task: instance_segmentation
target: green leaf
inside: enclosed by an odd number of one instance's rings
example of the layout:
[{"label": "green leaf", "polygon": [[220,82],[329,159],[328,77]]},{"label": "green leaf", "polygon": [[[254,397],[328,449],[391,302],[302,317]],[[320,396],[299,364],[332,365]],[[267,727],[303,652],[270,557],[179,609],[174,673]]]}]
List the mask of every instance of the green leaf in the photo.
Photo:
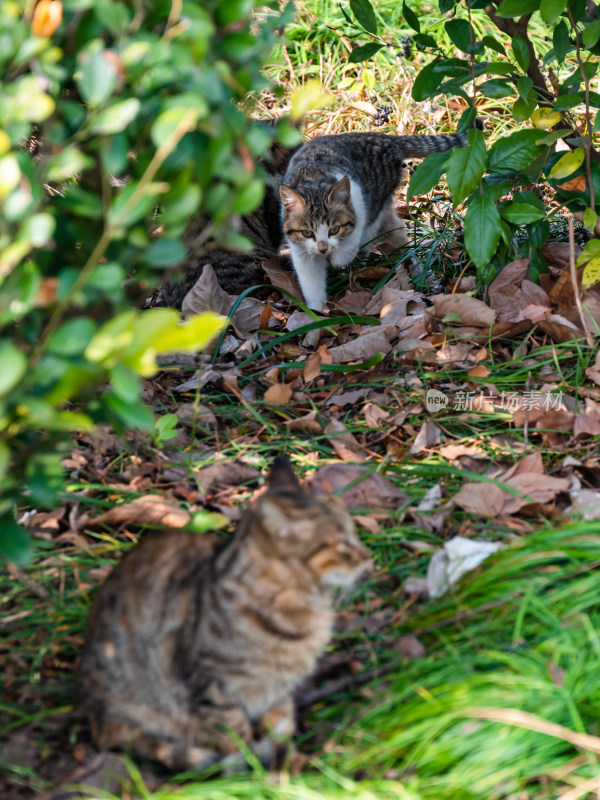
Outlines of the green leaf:
[{"label": "green leaf", "polygon": [[24,354],[8,340],[0,340],[0,364],[3,366],[0,370],[0,396],[5,395],[16,386],[25,374],[27,367],[27,360]]},{"label": "green leaf", "polygon": [[376,16],[372,6],[369,0],[350,0],[350,7],[352,12],[357,20],[362,26],[364,29],[376,35],[378,26]]},{"label": "green leaf", "polygon": [[569,28],[564,20],[560,20],[553,30],[553,47],[559,62],[563,62],[570,47],[570,43]]},{"label": "green leaf", "polygon": [[593,48],[600,38],[600,19],[594,19],[584,30],[582,34],[582,41],[586,48]]},{"label": "green leaf", "polygon": [[406,196],[410,197],[427,193],[438,184],[442,174],[446,171],[446,167],[449,157],[449,151],[430,154],[421,164],[419,164],[411,176]]},{"label": "green leaf", "polygon": [[589,260],[584,269],[582,275],[582,289],[586,289],[600,281],[600,258],[596,257]]},{"label": "green leaf", "polygon": [[131,98],[118,102],[102,111],[97,114],[90,123],[89,129],[91,133],[102,135],[106,135],[118,133],[124,130],[133,121],[140,111],[141,105],[140,101],[136,98]]},{"label": "green leaf", "polygon": [[75,79],[84,101],[92,108],[101,105],[111,94],[117,83],[117,74],[113,61],[106,58],[103,51],[97,48],[91,48],[80,53],[78,58],[79,70],[75,75]]},{"label": "green leaf", "polygon": [[541,0],[539,9],[540,11],[540,15],[545,23],[552,27],[565,10],[567,4],[567,0]]},{"label": "green leaf", "polygon": [[417,16],[404,1],[402,9],[402,14],[405,20],[410,27],[418,33],[420,33],[420,24],[419,20]]},{"label": "green leaf", "polygon": [[94,321],[86,317],[79,317],[64,322],[52,335],[48,341],[47,347],[49,352],[65,356],[82,354],[85,349],[94,335],[96,328]]},{"label": "green leaf", "polygon": [[[448,35],[454,45],[460,50],[466,53],[471,43],[471,29],[468,21],[463,19],[453,19],[445,22],[445,28]],[[473,41],[476,39],[473,35]]]},{"label": "green leaf", "polygon": [[506,55],[506,51],[504,46],[500,42],[490,35],[483,36],[482,42],[485,46],[504,56]]},{"label": "green leaf", "polygon": [[93,165],[93,160],[87,155],[73,145],[69,145],[59,153],[49,159],[46,165],[46,180],[52,182],[65,180],[83,172]]},{"label": "green leaf", "polygon": [[231,213],[238,214],[246,214],[255,209],[263,199],[265,190],[264,182],[259,179],[253,179],[247,184],[243,188],[239,189],[231,206]]},{"label": "green leaf", "polygon": [[513,53],[517,62],[524,72],[526,72],[529,66],[530,58],[530,53],[526,41],[519,33],[515,33],[512,40],[512,47]]},{"label": "green leaf", "polygon": [[469,143],[466,147],[453,149],[448,162],[447,171],[447,180],[452,196],[454,208],[461,202],[478,186],[486,168],[487,154],[484,140],[481,130],[471,130],[468,135]]},{"label": "green leaf", "polygon": [[159,443],[170,440],[178,434],[176,429],[179,422],[179,418],[175,414],[169,413],[161,415],[156,421],[155,424],[156,437]]},{"label": "green leaf", "polygon": [[19,566],[26,566],[31,560],[32,554],[30,545],[31,543],[29,535],[26,529],[15,522],[13,515],[9,513],[0,517],[0,555],[4,560],[15,564]]},{"label": "green leaf", "polygon": [[546,214],[528,203],[512,203],[502,210],[502,217],[509,222],[519,225],[532,223],[545,218]]},{"label": "green leaf", "polygon": [[116,364],[110,371],[110,375],[112,387],[115,394],[119,399],[126,403],[135,403],[139,398],[141,390],[141,382],[139,376],[130,368],[122,364]]},{"label": "green leaf", "polygon": [[488,265],[496,250],[501,236],[501,220],[492,198],[486,195],[475,197],[469,205],[464,221],[464,238],[467,252],[477,267],[481,269]]},{"label": "green leaf", "polygon": [[592,233],[594,232],[594,228],[598,219],[597,213],[592,208],[588,207],[585,209],[583,223],[586,228]]},{"label": "green leaf", "polygon": [[102,398],[110,410],[128,427],[151,431],[154,426],[154,418],[152,413],[149,408],[140,401],[130,402],[123,401],[122,399],[111,393],[105,393]]},{"label": "green leaf", "polygon": [[52,452],[36,452],[28,459],[25,469],[25,475],[32,505],[37,504],[47,507],[52,507],[55,503],[58,496],[63,488],[64,472],[61,462],[63,457],[59,454]]},{"label": "green leaf", "polygon": [[186,250],[183,244],[179,238],[161,238],[152,242],[145,252],[144,257],[145,262],[154,267],[166,267],[173,266],[185,260],[186,254]]},{"label": "green leaf", "polygon": [[495,78],[486,81],[479,86],[479,90],[484,96],[492,98],[501,98],[511,96],[515,94],[515,87],[506,80]]},{"label": "green leaf", "polygon": [[571,175],[581,167],[585,157],[585,149],[580,147],[572,151],[565,153],[554,165],[550,171],[548,178],[556,180],[561,180]]},{"label": "green leaf", "polygon": [[568,110],[584,102],[584,99],[582,95],[576,92],[559,95],[554,102],[554,109],[560,111]]},{"label": "green leaf", "polygon": [[433,48],[437,48],[438,43],[434,37],[428,34],[418,33],[420,34],[416,34],[412,37],[414,42],[417,46],[425,48],[429,47]]},{"label": "green leaf", "polygon": [[436,94],[444,77],[438,69],[438,62],[432,62],[421,69],[413,84],[412,91],[412,98],[417,102],[421,102]]},{"label": "green leaf", "polygon": [[187,130],[191,130],[195,127],[198,117],[198,112],[195,108],[175,107],[167,110],[160,114],[153,124],[151,130],[151,137],[154,144],[157,148],[163,145],[181,124],[184,124]]},{"label": "green leaf", "polygon": [[507,18],[512,17],[519,17],[526,14],[531,13],[539,9],[541,0],[503,0],[499,6],[497,12],[498,16]]},{"label": "green leaf", "polygon": [[111,203],[108,216],[110,223],[125,227],[129,226],[147,216],[157,201],[156,196],[164,190],[164,185],[155,183],[145,185],[139,197],[132,203],[133,194],[137,194],[140,183],[136,181],[132,181],[124,187]]},{"label": "green leaf", "polygon": [[350,54],[347,60],[352,63],[360,63],[365,61],[375,55],[378,51],[384,47],[384,45],[378,43],[370,42],[354,49]]},{"label": "green leaf", "polygon": [[542,151],[536,144],[541,132],[533,130],[522,130],[497,140],[490,149],[488,157],[488,172],[493,173],[499,173],[516,170],[521,170],[528,166]]}]

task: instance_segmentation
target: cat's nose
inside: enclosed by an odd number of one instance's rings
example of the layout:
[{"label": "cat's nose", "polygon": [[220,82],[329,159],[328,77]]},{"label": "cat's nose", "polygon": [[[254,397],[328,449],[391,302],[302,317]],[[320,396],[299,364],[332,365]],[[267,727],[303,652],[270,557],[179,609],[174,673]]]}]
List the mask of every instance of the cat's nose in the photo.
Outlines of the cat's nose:
[{"label": "cat's nose", "polygon": [[329,247],[326,241],[319,241],[318,244],[318,248],[319,252],[324,254],[328,252]]}]

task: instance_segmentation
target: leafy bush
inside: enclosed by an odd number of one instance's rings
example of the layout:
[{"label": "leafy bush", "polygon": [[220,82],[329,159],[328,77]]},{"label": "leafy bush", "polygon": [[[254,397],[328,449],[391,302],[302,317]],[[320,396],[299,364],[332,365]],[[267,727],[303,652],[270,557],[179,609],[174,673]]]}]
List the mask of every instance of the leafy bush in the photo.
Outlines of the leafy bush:
[{"label": "leafy bush", "polygon": [[222,319],[210,314],[181,327],[173,310],[133,311],[131,305],[160,280],[157,271],[181,261],[185,254],[180,238],[191,215],[203,212],[211,217],[211,238],[243,245],[229,224],[230,215],[251,211],[262,199],[263,181],[253,165],[255,155],[265,152],[276,131],[259,126],[240,111],[236,104],[250,91],[266,86],[260,70],[282,23],[276,0],[264,4],[255,16],[252,0],[207,0],[201,3],[172,0],[42,0],[38,2],[0,1],[2,28],[0,35],[0,307],[0,481],[0,548],[6,558],[25,560],[28,539],[14,519],[19,505],[52,506],[64,488],[61,464],[73,430],[84,430],[103,420],[117,426],[153,427],[152,413],[139,401],[140,377],[155,371],[154,354],[170,350],[198,350],[222,327]]},{"label": "leafy bush", "polygon": [[[458,127],[465,132],[472,125],[480,99],[510,99],[514,120],[533,124],[497,140],[488,151],[484,135],[474,129],[469,134],[469,147],[431,156],[415,171],[409,186],[409,196],[431,190],[445,171],[455,207],[465,202],[465,244],[483,282],[489,283],[507,262],[519,256],[530,258],[530,276],[535,280],[547,268],[540,249],[550,233],[549,222],[557,206],[550,213],[546,201],[549,186],[561,205],[572,212],[580,212],[586,227],[592,231],[597,220],[595,199],[600,189],[600,155],[592,146],[591,132],[600,129],[600,116],[591,110],[600,109],[600,94],[589,89],[597,71],[600,52],[600,22],[595,4],[580,0],[506,0],[490,4],[488,0],[439,0],[439,19],[426,27],[406,1],[401,8],[416,48],[433,56],[419,70],[412,91],[413,100],[420,102],[442,95],[462,98],[467,106]],[[370,0],[350,0],[351,19],[363,34],[349,59],[360,63],[378,52],[395,56],[394,46],[379,35],[396,31],[386,27],[385,15],[377,15]],[[593,263],[586,269],[588,282],[600,273],[597,249],[581,257]],[[554,153],[554,143],[563,138],[572,149],[564,154]],[[583,130],[578,128],[578,118],[585,114]],[[492,26],[496,35],[484,32]],[[406,52],[406,36],[401,41]],[[370,41],[360,44],[367,34]]]}]

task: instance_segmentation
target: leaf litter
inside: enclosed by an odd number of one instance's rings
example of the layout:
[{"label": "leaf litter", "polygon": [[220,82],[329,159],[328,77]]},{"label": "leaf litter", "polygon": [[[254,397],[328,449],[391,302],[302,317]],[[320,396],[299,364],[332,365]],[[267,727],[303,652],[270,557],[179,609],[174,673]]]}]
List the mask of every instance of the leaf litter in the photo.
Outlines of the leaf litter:
[{"label": "leaf litter", "polygon": [[[510,263],[488,288],[487,301],[475,296],[476,286],[469,276],[447,280],[446,292],[415,290],[403,264],[357,275],[341,294],[331,299],[329,317],[310,314],[278,288],[300,297],[295,276],[277,260],[264,265],[270,286],[242,300],[223,291],[209,268],[185,299],[185,316],[210,308],[232,316],[227,335],[199,358],[184,355],[163,361],[163,372],[145,382],[146,396],[156,413],[176,415],[173,440],[138,431],[120,436],[106,428],[78,436],[64,462],[72,477],[76,498],[52,512],[36,512],[29,520],[31,531],[61,555],[114,552],[155,526],[215,527],[216,513],[233,522],[260,484],[271,457],[286,450],[314,490],[337,493],[355,516],[359,529],[384,564],[368,588],[338,615],[337,629],[348,631],[333,674],[316,674],[312,691],[322,692],[324,680],[342,681],[369,660],[357,637],[362,629],[387,636],[391,649],[403,658],[423,658],[427,648],[413,635],[397,635],[411,609],[459,581],[467,569],[483,570],[500,543],[528,535],[541,520],[561,524],[574,512],[589,520],[600,519],[600,467],[595,450],[600,429],[600,355],[583,363],[573,337],[581,337],[564,243],[551,242],[543,250],[550,269],[537,286],[530,281],[527,258]],[[47,678],[58,685],[72,675],[81,632],[55,644],[56,653],[69,649],[66,668],[47,661]],[[76,603],[106,576],[96,555],[73,582],[70,597]],[[593,322],[600,324],[600,288],[585,289],[582,300]],[[59,563],[50,557],[36,569],[61,590]],[[444,408],[430,409],[427,398],[433,389],[450,399]],[[433,550],[443,568],[435,586],[427,568]],[[15,600],[7,611],[32,614]],[[10,676],[24,668],[11,664]],[[24,692],[18,702],[30,703]]]}]

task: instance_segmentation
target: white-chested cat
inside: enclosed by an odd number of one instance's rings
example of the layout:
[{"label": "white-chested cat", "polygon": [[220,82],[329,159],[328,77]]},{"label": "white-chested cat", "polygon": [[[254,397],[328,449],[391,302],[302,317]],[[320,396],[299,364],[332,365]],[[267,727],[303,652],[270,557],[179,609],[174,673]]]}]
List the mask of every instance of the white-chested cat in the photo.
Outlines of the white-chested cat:
[{"label": "white-chested cat", "polygon": [[385,234],[385,240],[397,249],[408,241],[404,225],[395,212],[394,193],[402,179],[406,161],[467,144],[467,135],[463,133],[443,136],[399,136],[358,132],[318,137],[306,143],[297,150],[288,164],[280,190],[283,229],[290,248],[293,263],[307,306],[321,311],[327,298],[326,291],[327,266],[342,268],[350,264],[361,249],[367,248],[373,240]]}]

